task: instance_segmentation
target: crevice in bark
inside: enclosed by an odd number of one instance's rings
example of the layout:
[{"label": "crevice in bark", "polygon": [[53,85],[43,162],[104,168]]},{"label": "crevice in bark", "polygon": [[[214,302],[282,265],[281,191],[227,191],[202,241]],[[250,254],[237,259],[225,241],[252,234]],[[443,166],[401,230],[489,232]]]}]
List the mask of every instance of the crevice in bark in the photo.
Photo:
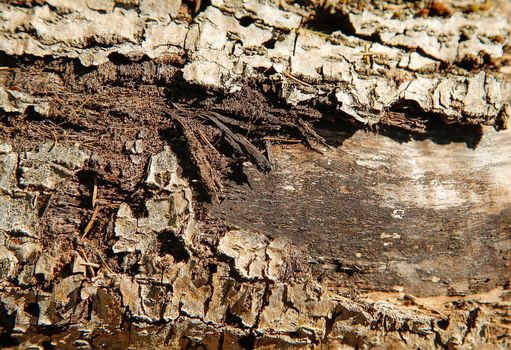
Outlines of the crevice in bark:
[{"label": "crevice in bark", "polygon": [[337,31],[339,31],[346,35],[352,36],[356,36],[355,29],[349,19],[349,15],[343,11],[333,11],[324,7],[317,7],[314,13],[307,19],[305,19],[303,25],[307,28],[313,31],[324,34],[329,35]]},{"label": "crevice in bark", "polygon": [[[170,328],[161,343],[171,346],[199,346],[207,343],[218,349],[234,344],[250,350],[266,342],[270,346],[334,346],[342,344],[355,348],[380,344],[382,329],[387,339],[408,345],[412,336],[425,347],[444,347],[444,333],[465,325],[450,316],[459,311],[440,300],[441,310],[425,305],[403,305],[399,292],[391,292],[389,272],[392,263],[400,274],[442,289],[451,282],[436,276],[433,268],[410,268],[423,262],[407,249],[417,243],[417,251],[431,251],[429,245],[465,247],[459,233],[472,225],[470,221],[448,224],[468,208],[458,206],[450,212],[433,209],[426,213],[410,205],[403,209],[390,200],[387,184],[392,191],[418,187],[423,195],[434,196],[433,185],[451,186],[454,182],[430,179],[429,164],[413,165],[413,170],[398,165],[400,146],[419,140],[434,146],[464,143],[473,151],[473,159],[484,158],[474,152],[482,140],[482,123],[489,123],[493,112],[486,108],[477,119],[461,113],[458,122],[447,127],[444,112],[427,113],[420,103],[422,90],[407,91],[413,95],[385,111],[350,93],[364,91],[371,76],[387,74],[365,68],[355,77],[357,57],[343,62],[354,69],[351,83],[338,83],[345,72],[328,75],[325,66],[307,71],[312,61],[300,61],[313,46],[298,40],[324,40],[324,36],[338,31],[355,39],[381,44],[381,34],[358,36],[347,12],[332,12],[323,5],[306,4],[309,13],[301,23],[313,36],[285,37],[299,31],[293,21],[298,15],[274,4],[247,1],[240,4],[204,1],[186,3],[199,33],[179,22],[175,28],[165,28],[161,35],[184,30],[193,48],[194,36],[208,32],[203,23],[215,24],[215,35],[220,34],[224,20],[232,24],[228,35],[253,28],[254,36],[244,33],[247,42],[257,39],[252,47],[241,47],[240,66],[225,68],[241,41],[224,40],[229,50],[201,46],[199,51],[170,43],[166,54],[145,47],[134,53],[114,48],[98,35],[92,35],[80,49],[95,48],[102,52],[112,49],[102,65],[86,67],[82,50],[71,58],[0,55],[1,86],[18,112],[0,112],[2,142],[0,167],[9,167],[9,157],[15,155],[14,180],[1,195],[2,204],[13,208],[7,221],[32,212],[18,203],[11,190],[39,195],[32,222],[6,230],[1,226],[1,273],[9,290],[0,302],[1,340],[14,346],[37,336],[50,337],[41,344],[45,348],[79,333],[91,344],[134,344],[157,338],[164,327]],[[306,226],[316,219],[326,237],[334,237],[325,251],[350,254],[340,258],[317,256],[301,246],[284,244],[259,234],[245,222],[238,236],[233,235],[225,253],[220,253],[220,239],[239,228],[211,213],[216,206],[205,203],[224,201],[234,192],[245,200],[230,215],[240,217],[245,206],[265,225],[263,234],[270,234],[275,217],[296,220],[295,226],[276,224],[287,235],[298,226],[301,241],[322,236]],[[158,198],[168,202],[168,210],[186,223],[179,227],[168,226],[145,231],[146,220],[156,212],[147,203]],[[151,161],[167,147],[180,164],[175,173],[161,175],[162,183],[146,184]],[[481,245],[489,252],[504,240],[495,238],[508,226],[503,214],[474,222],[487,231],[490,243],[471,241],[472,253]],[[175,25],[172,15],[144,14],[138,1],[113,4],[127,17],[157,25]],[[220,82],[227,87],[208,86],[188,75],[193,64],[202,64],[206,49],[214,57],[192,73],[206,74],[218,68],[243,83]],[[112,248],[120,239],[120,223],[123,219],[129,242],[142,233],[155,244],[116,253]],[[359,153],[348,151],[340,156],[331,148],[360,142],[359,131],[378,128],[373,142]],[[441,73],[461,68],[476,74],[479,67],[494,68],[488,53],[478,59],[459,62],[457,67],[440,64]],[[487,304],[468,312],[463,342],[471,342]],[[86,151],[84,164],[54,161],[52,152],[61,146],[78,157]],[[498,190],[482,180],[470,193],[484,195],[484,203],[501,203],[491,195]],[[434,218],[444,214],[441,231],[433,224],[418,243],[414,234],[429,222],[407,218]],[[135,45],[151,37],[147,25],[125,41]],[[76,258],[69,254],[79,252],[87,262],[85,272],[71,271]],[[378,271],[386,287],[367,287],[365,279]],[[91,177],[98,178],[98,211],[91,203]],[[385,256],[385,266],[358,262],[372,254]],[[46,169],[46,189],[27,175],[39,176],[33,169]],[[399,67],[394,69],[429,79],[435,73]],[[490,283],[478,274],[467,288],[473,291]],[[265,58],[271,50],[275,60],[253,68],[246,62]],[[504,130],[509,115],[503,107],[494,123]],[[292,50],[296,56],[282,64],[276,50]],[[69,315],[68,323],[43,319],[52,313]],[[31,324],[25,334],[16,339],[7,331]],[[114,327],[102,319],[107,310],[119,316]],[[357,110],[341,110],[354,98],[363,118],[356,119]],[[274,310],[282,316],[277,330],[269,329]],[[259,196],[254,201],[241,188],[247,184]],[[400,59],[414,50],[404,46],[381,45],[401,49]],[[393,183],[385,177],[396,169],[403,172]],[[313,195],[305,200],[293,194],[310,189]],[[390,207],[371,206],[380,195]],[[160,158],[158,166],[170,172],[169,160]],[[447,16],[438,6],[425,15]],[[369,97],[390,87],[384,84],[368,92]],[[188,182],[197,192],[180,198],[180,190],[189,191]],[[268,14],[278,10],[290,16],[275,19]],[[407,187],[406,176],[415,170],[413,186]],[[284,198],[287,206],[296,210],[281,210],[276,204]],[[269,201],[272,212],[261,211],[261,201]],[[362,53],[353,48],[363,59],[373,57],[369,49]],[[328,284],[341,281],[351,288],[342,289]],[[232,72],[246,70],[251,77],[241,78]],[[486,102],[496,110],[501,106],[486,96]],[[482,91],[489,90],[490,77],[484,78]],[[213,300],[215,288],[222,289],[220,300]],[[362,310],[355,311],[340,305],[339,300]],[[455,163],[458,158],[439,159],[438,163]],[[284,284],[283,300],[273,301]],[[418,49],[420,59],[435,58]],[[369,116],[380,122],[371,126],[364,118]],[[400,76],[389,78],[389,82],[399,86]],[[101,329],[88,330],[94,323],[103,322]],[[284,172],[293,176],[271,182]],[[92,10],[94,14],[107,15],[110,10]],[[114,294],[110,305],[100,298]],[[62,304],[51,310],[54,296]],[[379,154],[380,143],[392,145]],[[37,294],[28,294],[31,287],[38,286]],[[223,20],[214,23],[208,16],[217,16]],[[163,225],[170,216],[154,220]],[[479,82],[466,80],[466,88]],[[412,152],[423,149],[410,147],[403,150]],[[236,183],[226,191],[226,181]],[[384,231],[372,236],[375,227]],[[313,77],[321,70],[319,83]],[[215,321],[205,321],[211,312]],[[226,59],[220,67],[212,64]],[[319,180],[310,174],[323,174]],[[353,300],[368,291],[358,302]]]}]

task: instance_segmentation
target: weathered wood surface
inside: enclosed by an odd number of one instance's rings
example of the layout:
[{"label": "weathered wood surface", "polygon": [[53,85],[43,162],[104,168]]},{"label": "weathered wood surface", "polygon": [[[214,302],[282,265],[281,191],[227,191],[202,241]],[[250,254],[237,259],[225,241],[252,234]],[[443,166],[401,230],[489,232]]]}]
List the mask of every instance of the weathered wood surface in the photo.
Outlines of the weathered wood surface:
[{"label": "weathered wood surface", "polygon": [[359,131],[350,136],[340,133],[330,135],[331,140],[344,141],[338,148],[319,154],[294,146],[273,145],[274,171],[267,175],[259,173],[247,163],[245,170],[249,174],[243,186],[234,184],[224,202],[213,210],[216,214],[232,224],[266,233],[273,237],[285,237],[308,251],[325,279],[345,291],[352,288],[386,290],[401,286],[404,290],[417,295],[464,295],[487,291],[507,283],[511,277],[510,255],[511,205],[511,133],[487,130],[479,141],[470,136],[460,139],[446,132],[419,140],[405,140]]},{"label": "weathered wood surface", "polygon": [[359,1],[304,4],[257,0],[190,3],[177,0],[109,0],[79,1],[2,1],[0,12],[0,345],[15,348],[196,348],[219,349],[286,348],[397,348],[446,349],[506,348],[510,346],[510,162],[509,103],[511,94],[509,6],[508,2],[448,1]]}]

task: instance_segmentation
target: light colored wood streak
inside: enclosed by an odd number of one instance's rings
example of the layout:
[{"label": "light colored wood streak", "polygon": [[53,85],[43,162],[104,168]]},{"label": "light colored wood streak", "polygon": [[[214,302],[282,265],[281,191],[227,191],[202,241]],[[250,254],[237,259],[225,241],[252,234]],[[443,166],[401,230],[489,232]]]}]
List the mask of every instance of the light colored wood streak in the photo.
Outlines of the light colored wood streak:
[{"label": "light colored wood streak", "polygon": [[[509,263],[511,254],[511,131],[497,132],[488,128],[474,150],[464,142],[455,142],[448,137],[400,142],[386,136],[357,131],[334,150],[325,150],[323,155],[295,145],[282,145],[273,148],[275,170],[268,175],[260,174],[248,164],[244,164],[250,186],[231,185],[227,190],[227,199],[214,209],[215,214],[236,225],[262,232],[274,237],[284,237],[311,252],[311,258],[317,260],[318,269],[324,272],[340,286],[356,285],[370,289],[390,288],[397,285],[414,295],[466,294],[489,290],[503,285],[511,276]],[[350,267],[355,272],[349,276]]]}]

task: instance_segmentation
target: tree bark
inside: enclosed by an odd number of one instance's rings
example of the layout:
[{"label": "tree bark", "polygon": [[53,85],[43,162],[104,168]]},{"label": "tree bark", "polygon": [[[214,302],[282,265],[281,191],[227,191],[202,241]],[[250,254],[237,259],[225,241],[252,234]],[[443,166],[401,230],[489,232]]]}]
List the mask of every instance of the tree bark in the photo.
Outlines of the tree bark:
[{"label": "tree bark", "polygon": [[177,0],[50,0],[0,3],[0,341],[11,348],[204,348],[208,349],[333,348],[393,348],[448,349],[503,348],[510,347],[511,135],[508,129],[511,91],[510,10],[507,2],[449,1],[401,1],[303,2],[214,0],[194,3]]}]

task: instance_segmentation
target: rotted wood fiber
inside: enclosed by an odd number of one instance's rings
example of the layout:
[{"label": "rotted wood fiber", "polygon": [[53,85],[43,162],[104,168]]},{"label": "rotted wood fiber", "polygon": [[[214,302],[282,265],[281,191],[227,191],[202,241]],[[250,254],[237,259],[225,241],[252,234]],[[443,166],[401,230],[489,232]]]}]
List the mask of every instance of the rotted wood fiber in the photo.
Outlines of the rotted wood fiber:
[{"label": "rotted wood fiber", "polygon": [[506,1],[373,1],[305,2],[249,0],[219,0],[192,2],[154,0],[6,1],[0,4],[0,343],[7,348],[107,349],[323,349],[489,349],[510,347],[511,171],[509,119],[510,83],[510,8]]}]

